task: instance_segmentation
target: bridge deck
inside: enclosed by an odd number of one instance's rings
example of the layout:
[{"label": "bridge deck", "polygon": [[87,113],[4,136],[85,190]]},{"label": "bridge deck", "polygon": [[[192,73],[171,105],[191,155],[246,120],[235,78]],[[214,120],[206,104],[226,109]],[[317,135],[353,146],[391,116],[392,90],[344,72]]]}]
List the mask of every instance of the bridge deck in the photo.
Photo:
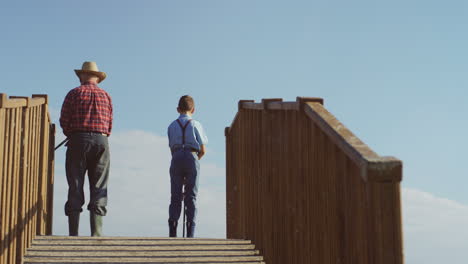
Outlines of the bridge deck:
[{"label": "bridge deck", "polygon": [[247,263],[264,263],[263,257],[259,255],[259,252],[249,240],[217,239],[197,238],[193,239],[173,238],[129,237],[77,237],[55,236],[38,236],[33,241],[32,245],[27,251],[23,260],[23,264],[34,263],[95,263],[209,263]]}]

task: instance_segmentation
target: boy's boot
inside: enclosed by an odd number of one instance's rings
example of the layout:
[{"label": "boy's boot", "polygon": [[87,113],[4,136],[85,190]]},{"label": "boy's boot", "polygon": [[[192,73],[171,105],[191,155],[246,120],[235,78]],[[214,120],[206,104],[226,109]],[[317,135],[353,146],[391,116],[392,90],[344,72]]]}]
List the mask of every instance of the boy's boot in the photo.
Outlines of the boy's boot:
[{"label": "boy's boot", "polygon": [[178,225],[177,221],[168,220],[169,228],[169,237],[177,237],[177,225]]},{"label": "boy's boot", "polygon": [[193,222],[187,222],[186,227],[187,225],[187,237],[189,238],[193,238],[194,236],[195,227],[195,223]]},{"label": "boy's boot", "polygon": [[68,215],[69,234],[69,236],[78,236],[79,224],[80,212],[73,212]]},{"label": "boy's boot", "polygon": [[102,232],[103,216],[90,212],[90,220],[91,236],[95,236],[99,237],[102,236]]}]

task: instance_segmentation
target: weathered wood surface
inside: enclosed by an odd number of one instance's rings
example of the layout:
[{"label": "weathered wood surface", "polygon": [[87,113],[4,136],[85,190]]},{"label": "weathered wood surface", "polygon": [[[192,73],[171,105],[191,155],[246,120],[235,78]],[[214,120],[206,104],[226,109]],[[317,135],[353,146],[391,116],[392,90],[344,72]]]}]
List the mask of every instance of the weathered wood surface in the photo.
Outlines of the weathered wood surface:
[{"label": "weathered wood surface", "polygon": [[358,138],[324,108],[322,98],[299,98],[294,102],[284,102],[280,99],[263,99],[260,104],[247,99],[239,102],[239,109],[231,126],[225,129],[226,141],[226,160],[227,232],[228,238],[249,239],[255,244],[269,264],[297,263],[346,264],[403,264],[400,193],[400,182],[402,178],[402,162],[394,158],[379,156]]},{"label": "weathered wood surface", "polygon": [[175,245],[221,245],[251,245],[251,241],[247,240],[234,239],[230,240],[222,239],[213,239],[201,238],[197,239],[171,238],[145,238],[133,237],[135,238],[127,237],[100,237],[99,239],[83,237],[67,237],[57,236],[49,237],[39,236],[34,241],[34,245],[85,245],[89,244],[96,245],[96,244],[103,245],[119,245],[123,244],[140,245],[168,245],[166,244]]},{"label": "weathered wood surface", "polygon": [[52,211],[50,199],[53,198],[43,190],[45,186],[50,186],[53,174],[49,171],[54,168],[47,166],[51,163],[49,147],[55,141],[50,139],[55,135],[50,133],[51,125],[47,105],[47,95],[36,95],[32,98],[24,97],[9,97],[5,94],[0,94],[0,215],[0,263],[6,263],[10,264],[21,263],[22,256],[36,234],[49,234],[51,230],[46,230],[51,224],[51,218],[46,214]]},{"label": "weathered wood surface", "polygon": [[263,258],[251,243],[250,241],[244,240],[206,239],[160,238],[97,237],[70,237],[38,236],[27,251],[23,260],[24,264],[31,263],[264,263]]}]

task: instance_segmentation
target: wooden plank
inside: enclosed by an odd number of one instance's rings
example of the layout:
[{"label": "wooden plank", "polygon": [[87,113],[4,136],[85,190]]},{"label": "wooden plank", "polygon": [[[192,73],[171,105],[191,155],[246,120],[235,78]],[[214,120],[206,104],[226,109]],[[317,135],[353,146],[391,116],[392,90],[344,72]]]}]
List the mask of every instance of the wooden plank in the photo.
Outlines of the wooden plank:
[{"label": "wooden plank", "polygon": [[73,257],[92,256],[96,257],[99,256],[106,257],[104,256],[125,257],[143,257],[141,256],[150,257],[176,257],[201,256],[252,256],[260,254],[258,250],[219,250],[215,251],[205,250],[195,250],[173,251],[139,251],[126,251],[128,250],[120,251],[88,251],[84,250],[74,251],[49,251],[31,250],[27,250],[27,257],[40,257],[38,256],[47,257]]},{"label": "wooden plank", "polygon": [[39,167],[40,159],[39,161],[40,155],[40,149],[41,125],[42,127],[41,120],[42,116],[41,111],[41,106],[34,106],[33,108],[35,113],[34,120],[34,141],[33,164],[33,191],[32,196],[33,194],[33,217],[31,223],[31,229],[32,227],[31,235],[31,239],[28,244],[28,248],[37,233],[37,226],[39,211],[39,187],[38,189],[39,183],[39,178],[40,170],[39,172],[40,165]]},{"label": "wooden plank", "polygon": [[300,96],[296,97],[296,101],[299,105],[300,103],[300,108],[302,109],[305,103],[318,103],[322,105],[324,105],[324,99],[319,97],[298,97]]},{"label": "wooden plank", "polygon": [[26,107],[22,111],[22,123],[23,131],[22,136],[21,165],[19,187],[19,195],[20,199],[18,202],[18,217],[19,221],[18,226],[18,231],[21,235],[19,237],[17,242],[17,246],[19,250],[24,250],[26,247],[27,232],[26,234],[27,214],[28,209],[27,206],[28,195],[27,191],[28,181],[29,159],[28,161],[29,153],[28,149],[29,143],[29,111]]},{"label": "wooden plank", "polygon": [[368,171],[368,180],[375,182],[390,182],[388,181],[396,182],[400,182],[402,179],[402,169],[403,165],[401,161],[393,157],[378,157],[380,158],[370,159],[367,164]]},{"label": "wooden plank", "polygon": [[3,93],[0,93],[0,107],[1,109],[5,109],[5,105],[8,99],[8,98],[7,94]]},{"label": "wooden plank", "polygon": [[244,102],[242,105],[243,110],[244,109],[257,110],[264,110],[264,105],[261,103],[248,102]]},{"label": "wooden plank", "polygon": [[37,95],[32,98],[31,98],[23,96],[10,96],[11,101],[20,99],[21,100],[26,100],[28,104],[19,106],[17,107],[33,107],[45,104],[47,100],[47,98],[46,97],[38,96]]},{"label": "wooden plank", "polygon": [[7,178],[6,185],[8,188],[6,193],[6,197],[7,201],[6,206],[7,217],[5,222],[7,229],[7,238],[6,242],[8,247],[8,255],[7,259],[8,263],[14,263],[15,259],[15,253],[16,249],[12,242],[14,234],[12,226],[12,222],[13,218],[12,213],[12,206],[11,202],[12,198],[12,188],[11,188],[13,180],[13,155],[14,133],[14,124],[13,126],[14,118],[13,109],[11,109],[7,112],[7,116],[8,130],[6,140],[7,146],[6,151],[7,157],[5,167],[7,174]]},{"label": "wooden plank", "polygon": [[36,207],[35,198],[35,192],[36,186],[35,182],[36,170],[35,164],[36,152],[36,124],[37,112],[36,114],[37,107],[29,107],[30,115],[30,137],[29,156],[28,189],[28,210],[27,233],[26,248],[28,248],[31,242],[34,237],[34,229],[35,225],[33,225],[36,213],[35,205]]},{"label": "wooden plank", "polygon": [[[12,190],[12,195],[11,199],[12,205],[12,226],[13,234],[11,244],[15,246],[17,245],[17,241],[21,235],[17,232],[20,221],[18,217],[18,205],[20,197],[19,196],[19,180],[20,174],[21,152],[22,117],[22,108],[17,108],[12,110],[14,117],[13,116],[14,123],[11,125],[14,125],[13,144],[12,152],[13,158],[12,182],[10,187]],[[21,253],[16,250],[13,257],[16,259],[16,263],[21,263]]]},{"label": "wooden plank", "polygon": [[250,241],[246,240],[231,240],[199,239],[142,239],[138,238],[134,239],[126,238],[118,238],[112,237],[95,239],[91,238],[74,239],[60,238],[61,239],[56,238],[50,239],[49,237],[45,238],[39,236],[34,240],[33,245],[85,245],[89,244],[100,245],[117,245],[121,244],[136,245],[251,245]]},{"label": "wooden plank", "polygon": [[5,195],[7,186],[5,182],[7,176],[4,170],[4,165],[5,151],[4,147],[5,143],[5,129],[6,131],[5,109],[1,107],[2,101],[6,99],[6,94],[0,94],[0,262],[5,264],[4,252],[7,246],[4,242],[5,238],[5,227],[4,223],[5,221],[5,207],[6,197]]},{"label": "wooden plank", "polygon": [[268,110],[299,110],[299,104],[298,104],[294,102],[279,102],[273,101],[268,104]]},{"label": "wooden plank", "polygon": [[120,251],[127,250],[188,250],[251,250],[255,249],[255,245],[154,245],[150,246],[140,245],[127,245],[104,245],[100,246],[96,245],[54,245],[50,246],[46,245],[35,245],[30,249],[39,250],[55,250],[53,251],[62,250],[67,250],[71,251],[80,250],[89,250],[93,251],[108,250],[116,250]]},{"label": "wooden plank", "polygon": [[26,187],[28,184],[26,180],[27,178],[27,170],[29,166],[28,164],[27,157],[28,152],[27,149],[28,144],[25,140],[25,136],[27,136],[29,126],[28,125],[28,117],[29,119],[27,108],[22,108],[21,112],[22,118],[22,127],[23,129],[21,137],[21,161],[20,165],[19,188],[18,213],[18,236],[17,245],[18,251],[23,252],[26,248],[26,244],[25,240],[27,235],[26,236],[25,230],[27,219],[27,213],[26,202],[28,197],[26,191]]},{"label": "wooden plank", "polygon": [[30,224],[31,220],[32,198],[32,187],[33,189],[32,175],[33,167],[32,163],[33,151],[33,128],[34,130],[33,123],[34,113],[32,112],[32,108],[25,108],[28,118],[27,120],[28,124],[27,136],[26,151],[25,155],[26,163],[25,195],[25,199],[26,203],[25,210],[24,234],[23,247],[24,249],[28,247],[31,239],[31,226]]},{"label": "wooden plank", "polygon": [[43,224],[42,231],[41,235],[52,235],[48,233],[48,216],[51,211],[48,205],[48,194],[49,176],[50,146],[50,126],[49,109],[46,103],[45,108],[46,117],[44,124],[44,131],[42,132],[45,136],[43,144],[44,144],[43,149],[44,154],[43,155],[43,176],[42,202],[43,214],[42,218]]},{"label": "wooden plank", "polygon": [[33,98],[35,97],[33,97],[30,102],[29,107],[35,107],[43,105],[46,103],[46,98],[38,97]]},{"label": "wooden plank", "polygon": [[[247,103],[254,103],[254,100],[239,100],[238,103],[238,111],[240,111],[244,108],[244,104]],[[235,118],[234,120],[236,120]]]},{"label": "wooden plank", "polygon": [[151,263],[188,263],[193,262],[197,263],[204,262],[218,262],[222,261],[226,262],[245,261],[243,262],[252,261],[262,261],[264,257],[258,256],[240,256],[226,257],[212,256],[204,257],[206,256],[175,257],[149,257],[151,258],[143,257],[109,257],[105,258],[95,257],[90,256],[85,258],[73,257],[56,257],[52,258],[42,257],[25,257],[23,262],[28,263],[47,262],[49,263],[64,262],[64,261],[72,263],[80,262],[87,263],[85,262],[116,263],[136,262]]},{"label": "wooden plank", "polygon": [[318,125],[323,132],[327,134],[330,138],[343,152],[347,154],[349,158],[362,168],[362,176],[364,180],[367,180],[366,170],[367,160],[374,158],[378,158],[378,155],[374,152],[341,123],[319,103],[306,103],[304,110],[307,115]]},{"label": "wooden plank", "polygon": [[50,123],[49,130],[49,147],[48,164],[47,187],[47,226],[46,235],[52,235],[53,217],[53,208],[54,186],[54,170],[55,162],[54,164],[55,150],[55,125]]},{"label": "wooden plank", "polygon": [[28,237],[26,247],[27,249],[30,245],[30,244],[34,238],[35,230],[35,216],[37,212],[35,208],[36,202],[35,192],[37,188],[36,179],[36,173],[37,169],[36,164],[37,150],[36,152],[37,144],[37,107],[29,107],[31,115],[30,116],[31,125],[30,128],[31,133],[30,154],[31,152],[30,159],[30,175],[29,182],[30,180],[29,189],[29,204],[28,208],[29,214],[27,225],[28,225]]},{"label": "wooden plank", "polygon": [[47,178],[48,156],[48,145],[47,140],[49,136],[47,129],[48,126],[47,121],[47,105],[45,104],[40,106],[39,139],[38,164],[38,206],[36,234],[41,235],[45,235],[45,226],[46,204],[46,190]]},{"label": "wooden plank", "polygon": [[19,108],[27,106],[28,102],[29,101],[25,98],[20,98],[16,99],[8,99],[2,103],[2,108],[7,108],[5,109],[12,108]]},{"label": "wooden plank", "polygon": [[[122,263],[118,261],[116,262],[104,262],[100,261],[94,262],[96,261],[79,260],[72,262],[66,261],[68,260],[63,260],[63,262],[59,261],[53,262],[56,264],[80,263],[96,264],[115,263]],[[168,263],[166,262],[158,262],[158,260],[146,260],[143,262],[136,260],[138,261],[128,261],[125,263],[135,263],[135,262],[140,264],[153,263]],[[236,261],[235,264],[265,264],[265,262],[261,261],[247,261],[249,262]],[[39,264],[47,264],[51,263],[46,260],[42,261],[43,260],[33,260],[35,259],[25,262],[24,264],[32,263]],[[201,263],[208,264],[225,264],[228,262],[213,262],[209,261],[211,262],[203,262]]]},{"label": "wooden plank", "polygon": [[44,104],[48,105],[49,101],[49,96],[46,94],[34,94],[33,93],[32,98],[35,99],[41,98],[44,99]]}]

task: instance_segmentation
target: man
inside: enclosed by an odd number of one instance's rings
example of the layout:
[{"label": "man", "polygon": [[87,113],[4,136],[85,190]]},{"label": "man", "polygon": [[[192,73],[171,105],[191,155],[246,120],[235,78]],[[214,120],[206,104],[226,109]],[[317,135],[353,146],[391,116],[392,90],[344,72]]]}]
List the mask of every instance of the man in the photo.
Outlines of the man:
[{"label": "man", "polygon": [[65,205],[65,213],[68,217],[69,231],[69,236],[78,236],[79,218],[84,202],[84,196],[83,187],[85,174],[88,173],[90,196],[89,204],[91,233],[92,236],[102,236],[102,217],[106,215],[107,195],[107,184],[109,175],[110,157],[108,142],[108,137],[112,131],[113,111],[111,98],[107,92],[97,86],[106,78],[106,73],[99,71],[95,62],[84,62],[81,70],[75,70],[75,74],[79,77],[81,85],[69,91],[63,103],[61,112],[60,123],[64,133],[68,138],[66,158],[66,174],[69,187],[68,194],[68,199]]}]

